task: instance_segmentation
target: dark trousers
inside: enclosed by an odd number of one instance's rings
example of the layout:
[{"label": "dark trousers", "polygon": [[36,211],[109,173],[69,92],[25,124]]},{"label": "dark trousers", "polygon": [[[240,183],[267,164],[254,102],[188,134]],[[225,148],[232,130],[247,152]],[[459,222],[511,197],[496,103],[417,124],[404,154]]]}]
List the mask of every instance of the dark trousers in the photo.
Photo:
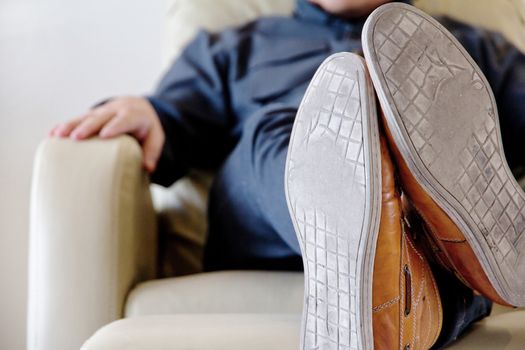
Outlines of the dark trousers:
[{"label": "dark trousers", "polygon": [[289,215],[284,192],[284,172],[289,140],[297,109],[277,106],[265,108],[249,118],[242,127],[242,136],[236,147],[230,155],[217,175],[211,190],[209,202],[209,234],[207,247],[205,253],[205,269],[210,270],[233,269],[255,269],[302,270],[302,261],[298,241]]},{"label": "dark trousers", "polygon": [[[209,232],[208,243],[205,254],[205,270],[242,269],[289,270],[301,271],[303,267],[299,245],[288,211],[284,189],[284,174],[288,145],[296,110],[291,108],[275,106],[266,108],[250,118],[243,126],[241,139],[219,172],[212,187],[209,204]],[[477,296],[453,275],[435,266],[433,269],[442,298],[444,320],[442,332],[434,349],[443,348],[454,340],[474,322],[490,314],[492,304],[487,299]]]}]

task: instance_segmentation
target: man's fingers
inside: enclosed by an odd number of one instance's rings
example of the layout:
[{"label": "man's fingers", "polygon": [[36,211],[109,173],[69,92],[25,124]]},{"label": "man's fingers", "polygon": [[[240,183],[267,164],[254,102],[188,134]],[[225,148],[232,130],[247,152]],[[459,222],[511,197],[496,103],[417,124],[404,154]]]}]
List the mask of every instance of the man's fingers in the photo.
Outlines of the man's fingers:
[{"label": "man's fingers", "polygon": [[88,138],[96,134],[114,117],[115,113],[112,109],[102,107],[94,110],[89,113],[71,132],[71,137],[78,140]]},{"label": "man's fingers", "polygon": [[150,125],[146,118],[136,118],[129,115],[117,115],[100,131],[99,135],[103,138],[109,138],[124,134],[131,134],[142,144],[143,154],[143,164],[146,169],[150,173],[154,171],[164,143],[164,134],[160,126]]},{"label": "man's fingers", "polygon": [[58,126],[54,126],[53,128],[48,131],[48,136],[51,137],[55,136],[56,128],[57,130]]},{"label": "man's fingers", "polygon": [[51,136],[63,137],[67,137],[70,135],[71,131],[75,129],[82,121],[85,117],[86,116],[81,116],[68,121],[58,125],[50,132]]},{"label": "man's fingers", "polygon": [[143,124],[140,119],[135,117],[128,114],[122,114],[116,116],[108,123],[103,127],[99,134],[100,137],[105,138],[111,138],[122,134],[129,133],[134,134],[139,141],[146,135],[137,135],[137,132],[142,128],[144,128]]},{"label": "man's fingers", "polygon": [[164,134],[161,128],[157,127],[152,127],[150,131],[147,135],[142,144],[143,152],[143,162],[144,166],[149,173],[152,173],[155,169],[163,147],[164,146],[165,138]]},{"label": "man's fingers", "polygon": [[59,125],[49,131],[50,136],[70,137],[77,140],[85,139],[97,134],[102,138],[112,138],[124,134],[129,134],[135,137],[141,143],[144,159],[143,164],[146,170],[150,173],[154,171],[164,145],[165,137],[162,127],[157,119],[155,111],[146,99],[142,98],[125,97],[117,99],[95,108],[84,115]]}]

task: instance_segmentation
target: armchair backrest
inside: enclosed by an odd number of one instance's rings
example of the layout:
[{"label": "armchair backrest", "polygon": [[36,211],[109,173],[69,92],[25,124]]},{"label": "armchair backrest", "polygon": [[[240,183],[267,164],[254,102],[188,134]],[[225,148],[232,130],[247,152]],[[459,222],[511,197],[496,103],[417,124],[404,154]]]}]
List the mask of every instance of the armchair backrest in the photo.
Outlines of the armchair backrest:
[{"label": "armchair backrest", "polygon": [[175,56],[176,57],[184,47],[194,36],[199,29],[204,29],[213,32],[219,31],[228,27],[237,26],[241,25],[262,16],[273,15],[288,15],[292,13],[294,6],[295,0],[179,0],[168,0],[168,8],[166,22],[165,49],[165,64],[169,65]]},{"label": "armchair backrest", "polygon": [[458,20],[463,21],[472,25],[503,33],[512,43],[525,52],[525,0],[460,0],[417,0],[416,5],[429,13],[448,15]]}]

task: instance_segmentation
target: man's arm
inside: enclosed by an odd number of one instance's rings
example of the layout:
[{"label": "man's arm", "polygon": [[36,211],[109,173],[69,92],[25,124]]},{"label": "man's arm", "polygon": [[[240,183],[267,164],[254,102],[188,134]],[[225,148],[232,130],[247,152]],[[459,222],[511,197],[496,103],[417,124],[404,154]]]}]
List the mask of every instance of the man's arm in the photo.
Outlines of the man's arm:
[{"label": "man's arm", "polygon": [[234,145],[233,129],[234,123],[230,103],[228,76],[229,58],[218,35],[201,32],[187,48],[162,79],[155,94],[147,98],[154,108],[166,134],[166,141],[156,170],[152,175],[152,180],[166,187],[182,176],[191,168],[210,170],[219,167]]}]

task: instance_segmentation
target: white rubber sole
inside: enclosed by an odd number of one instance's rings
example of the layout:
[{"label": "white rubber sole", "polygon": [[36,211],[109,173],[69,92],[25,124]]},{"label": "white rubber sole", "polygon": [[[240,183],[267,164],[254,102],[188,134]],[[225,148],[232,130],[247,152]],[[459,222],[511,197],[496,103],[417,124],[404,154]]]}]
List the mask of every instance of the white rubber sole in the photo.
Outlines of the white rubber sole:
[{"label": "white rubber sole", "polygon": [[458,41],[434,19],[412,6],[396,3],[381,6],[368,19],[363,31],[363,47],[373,81],[389,128],[396,144],[409,168],[419,183],[461,230],[498,294],[511,305],[525,306],[525,195],[509,170],[503,150],[496,104],[492,91],[482,72]]},{"label": "white rubber sole", "polygon": [[363,59],[353,54],[341,53],[330,57],[321,65],[310,84],[297,114],[291,138],[286,167],[285,182],[289,210],[302,249],[305,273],[305,295],[301,341],[301,350],[351,350],[373,348],[372,321],[372,280],[375,249],[379,227],[381,192],[380,149],[374,91]]}]

